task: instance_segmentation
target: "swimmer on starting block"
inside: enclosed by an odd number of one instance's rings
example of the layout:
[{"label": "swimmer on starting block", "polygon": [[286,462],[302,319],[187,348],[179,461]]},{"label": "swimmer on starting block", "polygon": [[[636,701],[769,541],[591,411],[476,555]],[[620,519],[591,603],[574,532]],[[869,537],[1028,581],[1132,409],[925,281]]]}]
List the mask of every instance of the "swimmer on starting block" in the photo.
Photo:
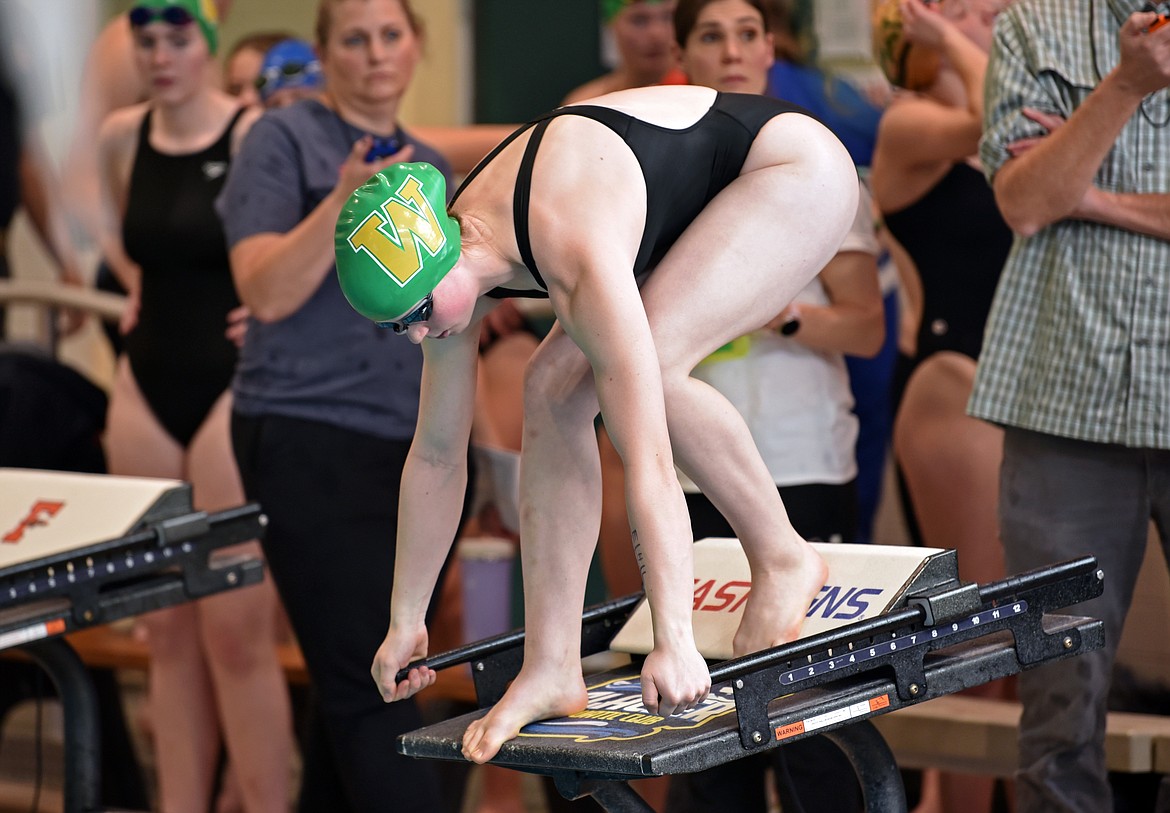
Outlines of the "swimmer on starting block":
[{"label": "swimmer on starting block", "polygon": [[805,612],[825,581],[825,563],[794,530],[745,424],[725,398],[689,373],[707,354],[772,320],[836,252],[856,213],[858,184],[850,156],[829,130],[791,106],[765,97],[675,86],[621,91],[549,113],[515,131],[473,171],[445,210],[443,177],[427,164],[392,164],[357,190],[343,209],[336,227],[337,268],[342,289],[356,311],[423,346],[424,368],[417,432],[404,470],[389,629],[371,670],[386,701],[407,698],[435,681],[434,671],[416,667],[399,683],[395,673],[428,653],[424,613],[457,528],[467,474],[466,454],[473,413],[480,321],[505,296],[548,296],[559,322],[536,351],[526,372],[521,480],[521,548],[526,609],[526,644],[522,669],[501,700],[463,735],[463,755],[482,764],[531,721],[581,710],[587,698],[580,665],[580,626],[587,570],[598,533],[601,501],[600,467],[593,422],[599,409],[627,472],[626,496],[634,548],[653,618],[654,647],[641,671],[643,702],[651,713],[671,716],[704,700],[711,678],[691,632],[692,538],[676,462],[730,520],[752,567],[753,592],[733,644],[738,655],[795,639]]}]

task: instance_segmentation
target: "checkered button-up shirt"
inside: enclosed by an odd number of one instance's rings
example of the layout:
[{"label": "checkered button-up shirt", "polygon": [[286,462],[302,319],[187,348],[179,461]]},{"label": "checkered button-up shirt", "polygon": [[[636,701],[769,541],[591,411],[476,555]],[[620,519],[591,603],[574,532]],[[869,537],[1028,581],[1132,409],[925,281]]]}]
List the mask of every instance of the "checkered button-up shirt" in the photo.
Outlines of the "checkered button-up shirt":
[{"label": "checkered button-up shirt", "polygon": [[[1147,448],[1170,448],[1170,242],[1109,226],[1076,220],[1063,220],[1028,238],[1017,236],[997,289],[969,410],[972,415],[1002,424],[1069,438]],[[1008,158],[1006,144],[1044,132],[1020,112],[1026,106],[1068,118],[1119,60],[1118,28],[1142,4],[1133,0],[1020,0],[999,17],[986,83],[985,130],[980,156],[990,179]],[[1121,193],[1170,194],[1170,93],[1164,88],[1146,98],[1140,111],[1129,120],[1093,180],[1100,189]]]}]

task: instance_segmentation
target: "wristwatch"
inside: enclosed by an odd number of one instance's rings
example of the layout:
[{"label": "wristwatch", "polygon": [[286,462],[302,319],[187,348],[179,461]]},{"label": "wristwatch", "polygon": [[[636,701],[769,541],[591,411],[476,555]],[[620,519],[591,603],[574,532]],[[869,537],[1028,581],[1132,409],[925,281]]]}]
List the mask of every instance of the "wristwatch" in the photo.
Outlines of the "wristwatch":
[{"label": "wristwatch", "polygon": [[794,311],[788,317],[780,326],[777,331],[782,335],[787,336],[793,336],[798,332],[801,326],[801,322],[798,313]]}]

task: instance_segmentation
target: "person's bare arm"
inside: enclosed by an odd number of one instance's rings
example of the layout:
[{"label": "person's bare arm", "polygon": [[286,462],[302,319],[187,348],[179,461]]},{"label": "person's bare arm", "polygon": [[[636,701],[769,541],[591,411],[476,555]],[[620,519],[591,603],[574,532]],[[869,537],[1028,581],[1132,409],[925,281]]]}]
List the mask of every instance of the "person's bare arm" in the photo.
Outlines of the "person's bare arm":
[{"label": "person's bare arm", "polygon": [[1131,194],[1110,192],[1091,187],[1073,212],[1072,217],[1105,224],[1165,240],[1170,240],[1170,194]]},{"label": "person's bare arm", "polygon": [[641,567],[645,592],[652,611],[654,647],[643,672],[643,699],[651,713],[670,714],[704,697],[710,688],[708,670],[695,648],[691,619],[693,568],[687,511],[673,465],[659,365],[653,337],[626,259],[611,255],[598,261],[609,263],[608,274],[585,261],[570,286],[550,281],[550,293],[560,324],[590,360],[605,426],[624,463],[627,503],[633,529],[635,555]]},{"label": "person's bare arm", "polygon": [[[1057,221],[1071,217],[1101,218],[1103,200],[1090,190],[1098,169],[1126,123],[1136,112],[1144,96],[1170,84],[1170,26],[1146,33],[1156,14],[1143,11],[1130,16],[1118,32],[1122,59],[1063,124],[1026,150],[1006,161],[993,178],[993,188],[1002,215],[1015,232],[1028,236]],[[1141,207],[1128,209],[1124,217],[1139,218],[1164,205],[1155,195]],[[1090,194],[1088,207],[1083,203]]]},{"label": "person's bare arm", "polygon": [[59,266],[62,280],[74,284],[80,284],[81,280],[74,249],[69,239],[61,210],[62,203],[57,182],[43,151],[39,146],[25,142],[20,159],[21,200],[26,213],[45,249]]},{"label": "person's bare arm", "polygon": [[942,53],[957,72],[963,83],[966,94],[966,108],[978,119],[982,119],[984,82],[988,59],[986,53],[934,7],[928,6],[919,0],[903,0],[901,7],[904,32],[908,41],[932,48]]},{"label": "person's bare arm", "polygon": [[456,535],[467,482],[467,450],[474,413],[478,355],[478,330],[471,329],[442,340],[423,341],[424,362],[418,424],[403,470],[400,493],[394,579],[387,636],[374,659],[372,674],[385,701],[405,699],[434,682],[435,672],[414,668],[406,681],[395,682],[397,671],[427,654],[426,612],[440,571]]},{"label": "person's bare arm", "polygon": [[658,354],[645,309],[632,273],[644,215],[644,197],[589,183],[598,161],[632,160],[631,156],[606,152],[607,135],[592,143],[583,131],[578,140],[553,142],[545,151],[546,166],[556,166],[559,172],[534,175],[534,204],[529,212],[534,254],[542,270],[559,323],[589,360],[606,429],[623,461],[626,475],[626,499],[634,535],[634,546],[653,620],[654,649],[643,667],[643,701],[652,713],[668,715],[697,701],[709,692],[709,673],[695,646],[691,621],[693,569],[689,517],[674,467]]},{"label": "person's bare arm", "polygon": [[121,231],[132,159],[137,147],[138,129],[145,111],[144,105],[118,110],[109,116],[101,127],[97,141],[99,208],[98,231],[97,236],[103,257],[119,282],[133,298],[140,290],[141,269],[126,254],[121,237]]},{"label": "person's bare arm", "polygon": [[99,132],[97,149],[98,161],[99,220],[97,237],[103,258],[128,295],[119,326],[122,333],[130,332],[137,322],[141,291],[142,270],[126,253],[122,240],[122,225],[133,158],[137,148],[139,128],[146,109],[143,104],[116,111],[108,116]]},{"label": "person's bare arm", "polygon": [[916,200],[926,186],[933,184],[945,167],[976,153],[982,130],[984,85],[988,56],[939,13],[927,10],[919,0],[909,0],[904,5],[908,39],[943,51],[959,73],[966,91],[966,106],[947,105],[926,96],[904,94],[888,107],[880,120],[872,164],[871,187],[883,212],[897,211]]},{"label": "person's bare arm", "polygon": [[71,214],[78,219],[91,237],[98,242],[103,226],[100,157],[94,145],[94,134],[112,112],[135,104],[146,99],[146,89],[133,61],[132,33],[124,13],[108,23],[95,40],[85,61],[74,132],[63,172],[70,180],[70,194],[67,201]]},{"label": "person's bare arm", "polygon": [[[60,281],[65,284],[79,287],[84,285],[75,248],[70,237],[58,181],[43,150],[38,143],[31,143],[27,134],[20,158],[20,180],[22,205],[42,244],[56,264]],[[59,321],[63,335],[71,335],[85,322],[86,313],[81,309],[69,308],[61,311]]]},{"label": "person's bare arm", "polygon": [[[1170,239],[1170,195],[1159,193],[1121,193],[1105,191],[1091,184],[1085,194],[1070,214],[1071,218],[1101,223],[1163,239]],[[1023,115],[1044,127],[1047,132],[1043,135],[1021,139],[1008,145],[1008,152],[1015,157],[1023,155],[1065,124],[1062,117],[1026,108]]]},{"label": "person's bare arm", "polygon": [[363,159],[372,142],[368,136],[357,141],[340,170],[337,186],[301,221],[286,233],[265,232],[253,235],[238,241],[229,252],[232,274],[242,302],[249,308],[254,318],[264,322],[278,321],[298,311],[318,288],[334,264],[334,229],[341,209],[352,193],[373,174],[394,163],[411,160],[414,146],[408,145],[397,153],[382,160],[368,163]]},{"label": "person's bare arm", "polygon": [[792,339],[812,348],[862,357],[872,357],[880,351],[885,335],[884,316],[875,256],[865,251],[844,251],[835,255],[819,274],[831,304],[825,306],[800,304],[792,306],[769,326],[777,329],[784,322],[788,311],[794,307],[801,326]]},{"label": "person's bare arm", "polygon": [[879,240],[889,253],[894,265],[898,280],[898,349],[902,354],[913,357],[916,353],[917,331],[922,319],[924,298],[921,279],[915,264],[905,249],[883,225],[879,233]]}]

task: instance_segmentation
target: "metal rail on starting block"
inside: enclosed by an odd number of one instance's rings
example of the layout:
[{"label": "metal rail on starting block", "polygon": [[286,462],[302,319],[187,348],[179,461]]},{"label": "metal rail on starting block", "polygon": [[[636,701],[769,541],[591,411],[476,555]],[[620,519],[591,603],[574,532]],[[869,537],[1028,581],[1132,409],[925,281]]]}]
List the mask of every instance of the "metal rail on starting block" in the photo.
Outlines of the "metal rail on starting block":
[{"label": "metal rail on starting block", "polygon": [[[566,798],[590,796],[612,813],[650,810],[628,786],[626,780],[703,770],[813,735],[826,735],[847,754],[859,778],[868,811],[906,811],[906,801],[894,758],[869,718],[1103,647],[1102,622],[1052,612],[1101,595],[1104,576],[1091,556],[980,586],[959,582],[955,551],[936,549],[817,545],[829,565],[829,582],[813,602],[800,638],[786,645],[711,665],[712,691],[706,702],[686,713],[665,718],[650,714],[641,703],[640,661],[586,678],[589,700],[583,712],[530,724],[502,747],[492,763],[552,777]],[[461,739],[468,725],[499,699],[521,664],[524,632],[519,630],[424,660],[434,670],[470,662],[481,710],[400,736],[399,752],[421,758],[461,760]],[[712,658],[703,641],[725,652],[751,586],[735,540],[706,540],[696,544],[696,598],[693,618],[701,652]],[[609,648],[649,652],[642,615],[648,611],[639,593],[585,611],[582,652],[586,656]]]},{"label": "metal rail on starting block", "polygon": [[78,655],[61,635],[260,582],[263,578],[263,564],[256,556],[213,556],[218,549],[261,537],[267,519],[254,504],[210,514],[193,510],[190,485],[180,481],[0,468],[0,650],[19,647],[48,673],[61,699],[65,729],[65,813],[89,813],[100,809],[100,756],[97,703],[91,680]]}]

